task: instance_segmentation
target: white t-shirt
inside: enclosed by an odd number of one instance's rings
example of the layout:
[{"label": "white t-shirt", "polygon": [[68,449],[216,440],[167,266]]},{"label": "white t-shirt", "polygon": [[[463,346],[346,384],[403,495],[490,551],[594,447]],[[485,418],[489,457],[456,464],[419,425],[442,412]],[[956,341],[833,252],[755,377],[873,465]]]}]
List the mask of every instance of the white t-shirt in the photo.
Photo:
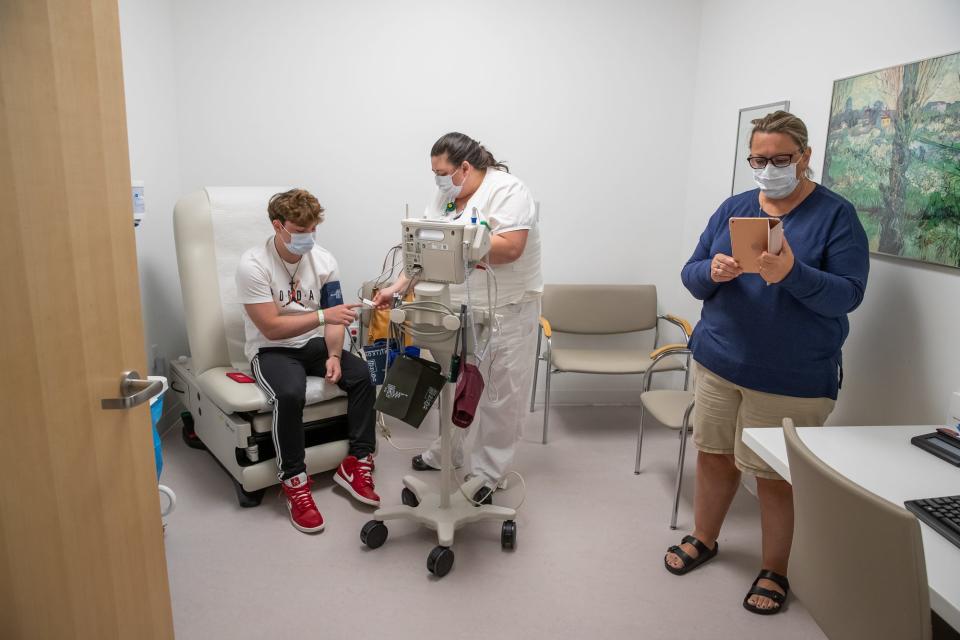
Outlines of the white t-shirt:
[{"label": "white t-shirt", "polygon": [[[529,230],[524,251],[516,261],[506,264],[493,265],[497,286],[497,305],[502,306],[538,298],[543,291],[540,236],[536,215],[536,206],[528,189],[519,179],[504,171],[488,168],[481,184],[468,201],[462,212],[458,214],[454,202],[438,191],[427,206],[424,216],[431,219],[455,220],[469,222],[475,207],[480,217],[488,222],[492,236],[519,230]],[[487,277],[481,270],[474,270],[469,280],[471,300],[474,305],[487,306]],[[451,302],[458,305],[466,301],[465,285],[450,285]]]},{"label": "white t-shirt", "polygon": [[[281,315],[294,314],[335,306],[343,303],[343,299],[337,262],[330,252],[316,245],[309,253],[303,256],[298,264],[289,264],[281,259],[274,245],[274,235],[260,245],[248,250],[242,255],[237,269],[236,280],[239,302],[246,304],[274,302]],[[244,310],[245,340],[245,354],[251,361],[261,347],[281,347],[300,348],[314,337],[323,336],[323,331],[319,327],[299,336],[280,340],[269,340],[261,332]],[[293,273],[294,285],[290,286]]]}]

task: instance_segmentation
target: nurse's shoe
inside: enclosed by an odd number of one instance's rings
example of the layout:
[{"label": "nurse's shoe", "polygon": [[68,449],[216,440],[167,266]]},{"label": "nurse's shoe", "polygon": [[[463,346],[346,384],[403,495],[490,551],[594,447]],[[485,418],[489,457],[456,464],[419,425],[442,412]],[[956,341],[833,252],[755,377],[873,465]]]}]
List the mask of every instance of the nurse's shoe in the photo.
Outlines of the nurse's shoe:
[{"label": "nurse's shoe", "polygon": [[369,455],[364,458],[359,459],[351,455],[342,461],[334,476],[334,481],[343,488],[354,498],[362,503],[373,506],[380,506],[380,498],[374,489],[372,474],[374,467],[373,457]]},{"label": "nurse's shoe", "polygon": [[492,505],[492,496],[495,490],[487,486],[483,486],[473,495],[473,501],[475,506],[486,505]]},{"label": "nurse's shoe", "polygon": [[313,499],[310,488],[312,481],[304,472],[296,476],[283,481],[281,485],[287,501],[287,506],[293,526],[304,533],[314,533],[322,531],[324,527],[324,521]]},{"label": "nurse's shoe", "polygon": [[423,456],[418,454],[412,458],[411,465],[414,470],[421,471],[426,471],[430,470],[435,471],[439,470],[439,469],[428,464],[423,458]]},{"label": "nurse's shoe", "polygon": [[[411,460],[411,465],[414,470],[421,471],[439,471],[440,469],[429,464],[424,460],[422,455],[416,455]],[[457,464],[454,468],[458,469],[463,465]]]}]

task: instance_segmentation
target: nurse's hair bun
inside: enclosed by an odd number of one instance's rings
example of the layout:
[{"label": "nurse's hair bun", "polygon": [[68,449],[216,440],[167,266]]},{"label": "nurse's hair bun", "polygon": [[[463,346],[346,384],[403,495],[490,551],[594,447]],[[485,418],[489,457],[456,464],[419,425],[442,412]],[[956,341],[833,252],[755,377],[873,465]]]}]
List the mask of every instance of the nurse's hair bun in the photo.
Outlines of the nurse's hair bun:
[{"label": "nurse's hair bun", "polygon": [[505,163],[497,161],[491,152],[478,142],[463,133],[451,132],[443,136],[434,143],[430,153],[431,157],[438,157],[446,154],[448,160],[454,167],[465,161],[475,168],[480,169],[491,168],[504,171],[509,173],[509,168]]},{"label": "nurse's hair bun", "polygon": [[324,209],[315,196],[305,189],[296,188],[288,191],[276,194],[270,198],[268,205],[268,214],[271,221],[278,220],[282,223],[288,221],[299,227],[308,227],[324,222]]}]

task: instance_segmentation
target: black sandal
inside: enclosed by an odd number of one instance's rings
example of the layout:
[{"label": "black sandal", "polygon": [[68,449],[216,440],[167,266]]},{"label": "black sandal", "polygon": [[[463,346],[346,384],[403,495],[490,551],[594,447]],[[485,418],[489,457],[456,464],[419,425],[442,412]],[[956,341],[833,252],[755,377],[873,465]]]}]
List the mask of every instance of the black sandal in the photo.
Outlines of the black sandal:
[{"label": "black sandal", "polygon": [[[778,613],[782,608],[790,588],[789,582],[787,577],[769,570],[761,570],[758,575],[743,601],[743,607],[752,613],[760,615],[772,615]],[[749,598],[754,595],[757,595],[768,598],[774,601],[777,606],[769,608],[761,608],[749,603]],[[782,593],[757,586],[760,579],[766,579],[772,581],[785,591]]]},{"label": "black sandal", "polygon": [[676,545],[672,546],[668,549],[668,553],[672,553],[678,556],[683,562],[683,566],[679,569],[672,566],[667,562],[666,557],[664,559],[664,564],[667,570],[676,575],[683,575],[696,568],[716,556],[719,548],[718,542],[715,542],[714,548],[711,550],[701,541],[691,535],[683,537],[681,543],[689,543],[697,550],[698,555],[694,558],[685,552],[680,546]]}]

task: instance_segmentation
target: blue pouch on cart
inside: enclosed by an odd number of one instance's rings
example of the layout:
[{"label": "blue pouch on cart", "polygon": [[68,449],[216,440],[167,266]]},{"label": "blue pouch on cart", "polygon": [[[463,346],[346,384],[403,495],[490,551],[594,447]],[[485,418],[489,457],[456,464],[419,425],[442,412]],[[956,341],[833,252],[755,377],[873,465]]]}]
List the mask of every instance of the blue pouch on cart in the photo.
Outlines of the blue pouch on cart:
[{"label": "blue pouch on cart", "polygon": [[[387,369],[392,365],[394,360],[400,353],[395,345],[395,341],[392,341],[391,349],[389,350],[387,360]],[[415,346],[407,346],[404,350],[405,354],[414,358],[419,358],[421,353],[420,348]]]},{"label": "blue pouch on cart", "polygon": [[[376,386],[382,385],[388,365],[388,344],[386,339],[381,339],[376,341],[371,345],[367,345],[363,347],[364,355],[372,383]],[[391,341],[391,345],[395,345],[395,341]]]}]

